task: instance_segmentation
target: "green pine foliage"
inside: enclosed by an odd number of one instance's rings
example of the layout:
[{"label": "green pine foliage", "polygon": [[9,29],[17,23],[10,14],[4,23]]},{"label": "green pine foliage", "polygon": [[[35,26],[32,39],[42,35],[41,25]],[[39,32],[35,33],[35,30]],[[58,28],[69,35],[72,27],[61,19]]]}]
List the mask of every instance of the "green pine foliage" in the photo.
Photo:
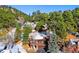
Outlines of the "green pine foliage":
[{"label": "green pine foliage", "polygon": [[58,48],[57,42],[58,40],[57,36],[54,30],[51,34],[50,43],[48,52],[57,53],[59,51]]},{"label": "green pine foliage", "polygon": [[30,26],[26,26],[25,25],[24,30],[23,34],[24,32],[23,37],[23,42],[28,42],[29,33],[31,33],[32,29]]},{"label": "green pine foliage", "polygon": [[[25,20],[28,20],[28,15],[23,13],[23,12],[20,11],[14,8],[12,8],[8,6],[0,6],[0,30],[2,28],[11,27],[9,26],[14,27],[16,27],[16,21],[18,16],[22,16]],[[13,10],[13,11],[12,12],[12,10]]]}]

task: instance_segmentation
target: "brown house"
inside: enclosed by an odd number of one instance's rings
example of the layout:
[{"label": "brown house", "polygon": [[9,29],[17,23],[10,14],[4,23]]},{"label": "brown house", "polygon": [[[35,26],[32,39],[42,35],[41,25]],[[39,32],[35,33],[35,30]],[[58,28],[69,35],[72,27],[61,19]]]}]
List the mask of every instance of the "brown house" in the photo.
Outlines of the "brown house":
[{"label": "brown house", "polygon": [[37,32],[33,32],[32,34],[31,32],[30,39],[30,45],[33,46],[37,46],[39,48],[43,48],[44,46],[44,42],[45,40],[43,36],[42,36]]}]

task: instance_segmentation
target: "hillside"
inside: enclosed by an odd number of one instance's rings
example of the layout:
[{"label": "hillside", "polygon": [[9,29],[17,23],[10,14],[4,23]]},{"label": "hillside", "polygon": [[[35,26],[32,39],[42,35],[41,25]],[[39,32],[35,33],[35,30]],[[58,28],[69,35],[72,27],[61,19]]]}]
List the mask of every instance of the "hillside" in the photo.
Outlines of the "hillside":
[{"label": "hillside", "polygon": [[9,6],[0,6],[0,30],[2,28],[11,27],[9,26],[14,27],[15,27],[17,22],[21,23],[28,20],[28,15],[23,13],[23,12],[20,11],[16,9]]},{"label": "hillside", "polygon": [[[68,32],[79,32],[79,8],[76,8],[72,10],[67,10],[63,11],[59,10],[61,11],[54,11],[47,13],[43,13],[39,10],[33,12],[31,16],[26,14],[21,11],[16,9],[9,6],[5,6],[4,5],[0,6],[0,29],[4,28],[15,27],[19,27],[19,25],[17,24],[23,25],[26,21],[30,21],[30,24],[32,22],[37,24],[36,27],[36,28],[38,32],[40,28],[41,29],[42,26],[46,24],[49,29],[49,30],[54,31],[54,29],[58,37],[62,38],[62,39],[66,37]],[[26,30],[24,33],[27,32]],[[26,29],[27,31],[27,28]]]}]

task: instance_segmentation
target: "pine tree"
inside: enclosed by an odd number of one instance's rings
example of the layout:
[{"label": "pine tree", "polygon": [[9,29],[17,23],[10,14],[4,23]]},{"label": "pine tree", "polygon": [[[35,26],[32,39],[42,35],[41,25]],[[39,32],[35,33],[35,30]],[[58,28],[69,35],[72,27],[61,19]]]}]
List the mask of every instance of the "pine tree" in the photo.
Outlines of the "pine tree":
[{"label": "pine tree", "polygon": [[57,41],[58,39],[56,33],[54,32],[56,31],[50,33],[50,42],[49,45],[50,43],[49,48],[48,52],[57,53],[58,51]]},{"label": "pine tree", "polygon": [[23,36],[23,42],[28,42],[29,33],[31,33],[32,29],[30,26],[26,26],[24,27]]}]

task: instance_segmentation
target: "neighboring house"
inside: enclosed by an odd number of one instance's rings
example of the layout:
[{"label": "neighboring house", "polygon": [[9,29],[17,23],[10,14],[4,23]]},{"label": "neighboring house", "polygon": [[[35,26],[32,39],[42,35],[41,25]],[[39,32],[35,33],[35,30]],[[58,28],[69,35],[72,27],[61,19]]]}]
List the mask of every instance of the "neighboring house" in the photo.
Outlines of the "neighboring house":
[{"label": "neighboring house", "polygon": [[65,41],[68,41],[76,38],[76,36],[71,34],[69,34],[65,37],[67,38],[63,40]]}]

